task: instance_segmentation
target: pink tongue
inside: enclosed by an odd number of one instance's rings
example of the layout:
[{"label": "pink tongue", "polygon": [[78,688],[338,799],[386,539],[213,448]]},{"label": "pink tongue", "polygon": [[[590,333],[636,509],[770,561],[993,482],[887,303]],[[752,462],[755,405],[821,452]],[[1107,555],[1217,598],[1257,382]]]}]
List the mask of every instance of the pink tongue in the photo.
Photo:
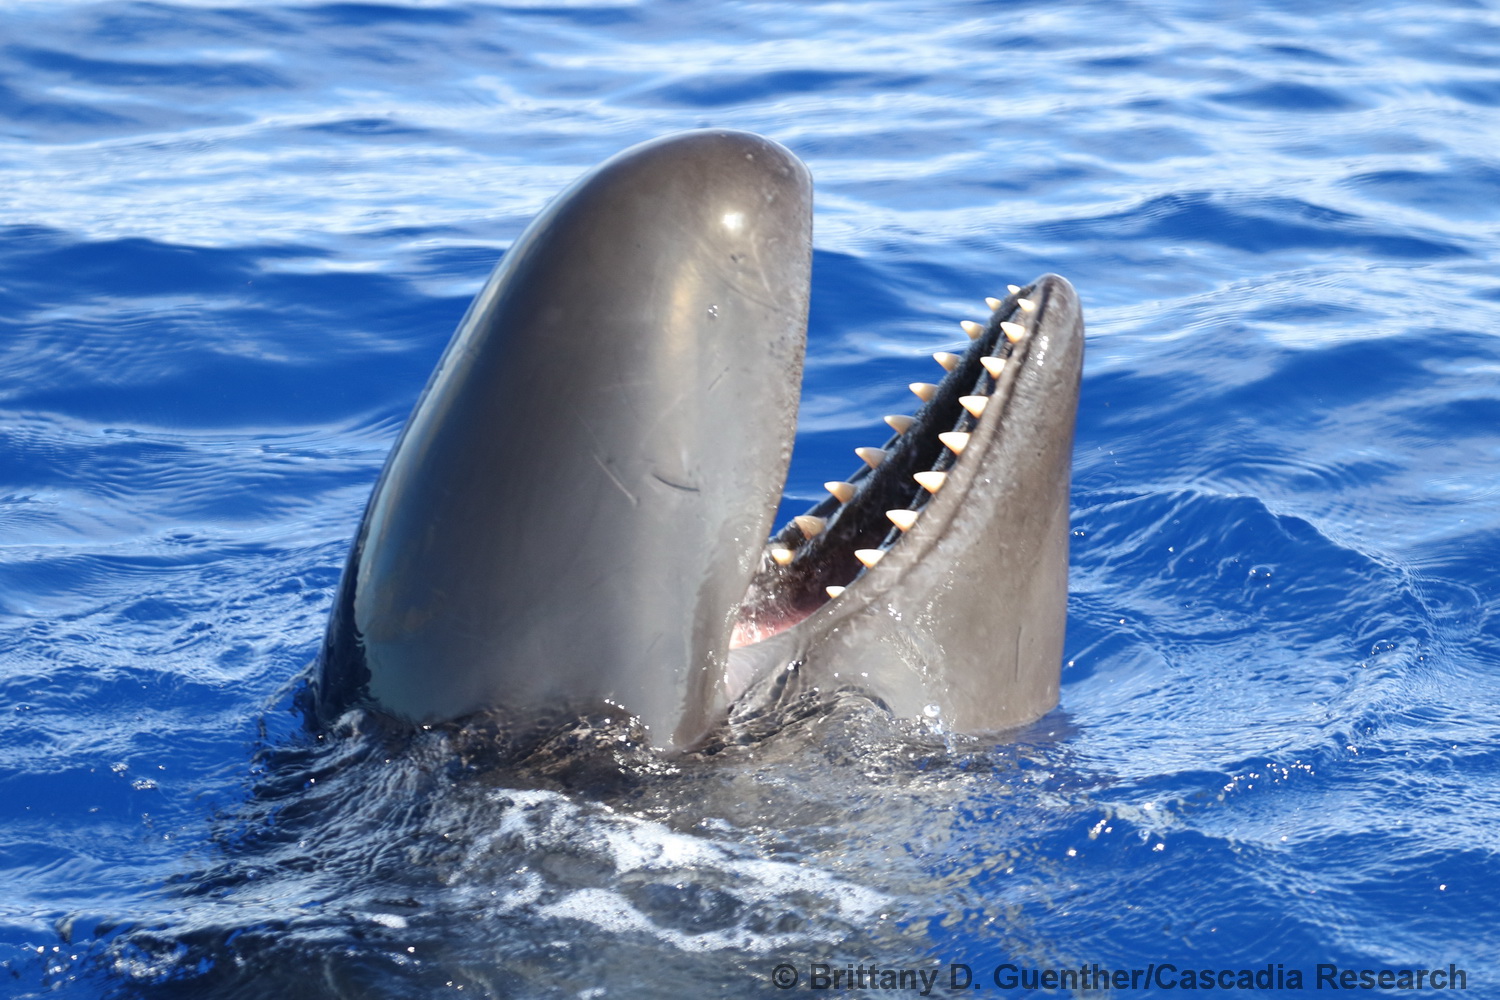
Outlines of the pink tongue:
[{"label": "pink tongue", "polygon": [[811,611],[801,614],[783,611],[778,613],[764,614],[754,616],[736,621],[731,636],[729,648],[736,649],[768,639],[792,627],[810,615]]}]

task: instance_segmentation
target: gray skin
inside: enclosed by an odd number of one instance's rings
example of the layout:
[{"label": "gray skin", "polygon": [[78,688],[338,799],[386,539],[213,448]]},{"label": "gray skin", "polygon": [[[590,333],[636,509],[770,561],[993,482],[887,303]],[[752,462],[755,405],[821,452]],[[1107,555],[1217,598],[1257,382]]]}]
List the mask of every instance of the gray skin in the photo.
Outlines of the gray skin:
[{"label": "gray skin", "polygon": [[[612,709],[635,715],[659,747],[690,748],[732,715],[761,715],[788,699],[853,686],[901,714],[935,716],[961,730],[1001,729],[1037,718],[1056,703],[1066,598],[1068,483],[1082,344],[1082,317],[1071,285],[1050,275],[1023,290],[1040,308],[1023,317],[1012,294],[909,431],[892,439],[883,468],[856,474],[856,500],[818,505],[830,528],[811,540],[791,525],[766,544],[791,452],[804,353],[811,263],[811,181],[805,166],[779,144],[749,133],[713,129],[667,137],[628,149],[585,176],[544,210],[505,256],[457,330],[378,479],[345,570],[310,695],[314,721],[325,725],[355,707],[407,724],[436,723],[496,710],[522,717]],[[910,471],[953,462],[934,435],[973,424],[972,437],[943,489],[931,497],[911,482]],[[1005,351],[999,321],[1024,319],[1029,328],[998,380],[985,374],[979,356]],[[888,503],[922,509],[917,525],[900,540],[882,513]],[[865,572],[852,551],[873,539],[894,543],[879,565]],[[977,423],[955,401],[975,389],[996,394]],[[731,651],[731,636],[771,635]],[[844,596],[829,602],[826,585],[848,585]],[[796,552],[790,563],[770,555],[782,546]]]},{"label": "gray skin", "polygon": [[[838,557],[817,544],[836,551],[876,542],[885,553],[873,567],[843,567],[857,573],[841,597],[822,603],[809,616],[765,640],[732,650],[728,686],[750,690],[737,698],[740,717],[810,693],[853,688],[878,699],[899,716],[926,718],[952,731],[978,732],[1013,728],[1037,719],[1057,704],[1066,615],[1071,454],[1083,353],[1083,321],[1076,293],[1064,278],[1047,274],[1003,301],[986,330],[905,431],[886,443],[889,456],[878,468],[855,475],[860,493],[846,505],[831,500],[812,512],[830,518],[826,530],[798,547],[795,561],[783,568],[766,558],[746,606],[767,607],[761,592],[796,593],[798,568],[807,561],[815,584],[838,583]],[[998,379],[991,377],[977,359],[1004,352],[1001,320],[1020,322],[1028,332],[1011,350]],[[898,489],[902,480],[921,467],[945,470],[948,478],[937,492]],[[903,533],[869,510],[894,506],[919,512],[915,525]],[[931,440],[946,429],[970,433],[961,456]],[[957,404],[964,393],[989,397],[982,416],[976,419]],[[796,543],[801,532],[788,529],[774,543]],[[1015,307],[1021,297],[1037,306],[1029,315]]]}]

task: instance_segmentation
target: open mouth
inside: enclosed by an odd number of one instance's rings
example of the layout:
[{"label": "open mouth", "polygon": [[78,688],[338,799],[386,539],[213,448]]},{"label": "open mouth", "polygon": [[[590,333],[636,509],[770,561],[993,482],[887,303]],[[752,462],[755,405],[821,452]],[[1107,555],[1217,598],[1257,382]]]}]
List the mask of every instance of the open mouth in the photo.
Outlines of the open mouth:
[{"label": "open mouth", "polygon": [[603,703],[629,710],[663,746],[693,746],[737,703],[751,709],[852,683],[903,717],[938,717],[955,729],[990,730],[1035,719],[1056,703],[1067,600],[1068,479],[1083,345],[1083,315],[1071,284],[1048,274],[990,304],[989,320],[963,322],[969,349],[936,356],[945,376],[912,386],[922,403],[912,416],[887,418],[895,432],[882,447],[858,449],[861,467],[763,545],[787,467],[802,373],[811,271],[812,191],[808,169],[782,146],[748,133],[710,129],[646,142],[607,161],[553,200],[512,246],[460,324],[373,489],[331,614],[309,715],[326,725],[352,706],[369,707],[407,724],[444,721],[495,708],[538,714]]},{"label": "open mouth", "polygon": [[981,451],[993,437],[993,428],[1002,421],[1018,371],[1027,363],[1029,334],[1046,310],[1046,287],[1037,283],[1024,287],[1010,285],[1005,299],[986,299],[991,313],[987,323],[967,319],[959,324],[971,341],[964,354],[940,352],[932,356],[945,372],[940,382],[913,382],[909,388],[922,403],[914,414],[884,417],[894,433],[882,446],[855,449],[863,464],[847,479],[825,483],[830,496],[787,524],[768,540],[735,622],[730,648],[746,647],[791,628],[829,602],[838,600],[897,546],[922,545],[918,528],[966,454]]}]

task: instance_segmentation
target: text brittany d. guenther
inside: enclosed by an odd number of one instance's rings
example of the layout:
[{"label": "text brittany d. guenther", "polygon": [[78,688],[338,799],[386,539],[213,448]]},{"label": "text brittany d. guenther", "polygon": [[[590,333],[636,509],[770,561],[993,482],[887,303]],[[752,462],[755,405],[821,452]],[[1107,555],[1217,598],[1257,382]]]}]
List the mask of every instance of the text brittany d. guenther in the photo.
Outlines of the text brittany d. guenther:
[{"label": "text brittany d. guenther", "polygon": [[[1467,972],[1450,963],[1446,968],[1360,969],[1342,968],[1334,964],[1317,964],[1309,980],[1302,969],[1273,963],[1251,968],[1231,969],[1186,968],[1170,963],[1151,963],[1139,968],[1110,968],[1094,962],[1070,968],[1034,968],[1003,962],[987,972],[990,983],[982,983],[971,966],[960,963],[927,967],[891,967],[874,963],[842,965],[813,963],[807,967],[806,989],[817,991],[912,991],[922,996],[949,991],[976,990],[991,984],[1001,990],[1225,990],[1468,990]],[[786,990],[802,984],[793,967],[785,964],[777,967],[776,986]]]}]

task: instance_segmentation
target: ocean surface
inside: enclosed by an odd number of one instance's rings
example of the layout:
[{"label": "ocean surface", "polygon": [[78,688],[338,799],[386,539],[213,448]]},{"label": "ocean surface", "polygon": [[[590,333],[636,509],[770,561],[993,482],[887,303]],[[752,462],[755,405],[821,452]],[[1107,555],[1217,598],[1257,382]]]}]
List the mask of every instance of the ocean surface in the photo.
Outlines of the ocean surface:
[{"label": "ocean surface", "polygon": [[[1319,993],[1319,968],[1399,972],[1439,970],[1475,996],[1500,997],[1500,12],[1496,2],[1083,2],[441,3],[47,2],[0,4],[0,703],[0,995],[12,997],[584,997],[890,995],[867,970],[940,972],[930,995],[1001,994],[1151,996]],[[633,142],[700,125],[751,128],[783,142],[811,166],[818,198],[809,358],[785,518],[848,473],[943,350],[1004,286],[1055,270],[1079,288],[1090,332],[1074,466],[1070,621],[1060,707],[1024,731],[986,739],[915,730],[851,702],[717,761],[664,762],[637,747],[621,766],[560,774],[495,756],[478,737],[434,730],[394,743],[307,735],[293,707],[373,477],[470,297],[531,216],[580,173]],[[1128,981],[1008,982],[1016,970],[1143,970]]]}]

